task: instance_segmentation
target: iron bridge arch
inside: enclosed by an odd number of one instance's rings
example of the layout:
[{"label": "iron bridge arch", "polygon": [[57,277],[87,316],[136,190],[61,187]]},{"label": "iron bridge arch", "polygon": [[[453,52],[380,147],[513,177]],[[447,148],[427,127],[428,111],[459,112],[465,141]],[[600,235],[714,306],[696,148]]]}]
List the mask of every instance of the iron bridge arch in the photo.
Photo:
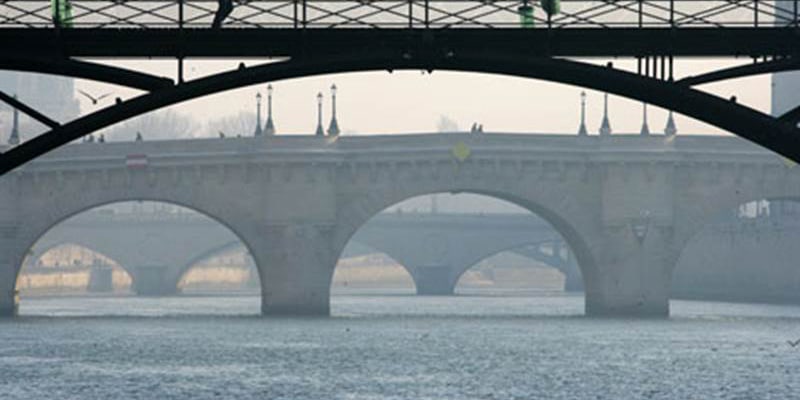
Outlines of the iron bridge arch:
[{"label": "iron bridge arch", "polygon": [[687,84],[666,81],[616,69],[611,66],[600,66],[562,59],[484,51],[457,53],[433,54],[423,49],[418,51],[381,51],[368,54],[352,53],[295,59],[251,67],[240,65],[239,69],[159,89],[113,105],[65,124],[51,124],[52,129],[0,155],[0,174],[4,174],[43,154],[88,134],[122,121],[157,109],[215,93],[266,82],[326,74],[378,70],[420,69],[432,71],[437,69],[497,74],[538,79],[585,87],[637,100],[672,110],[723,129],[767,148],[800,163],[800,128],[796,126],[799,111],[793,110],[782,117],[776,118],[736,102],[733,98],[728,100],[694,89]]}]

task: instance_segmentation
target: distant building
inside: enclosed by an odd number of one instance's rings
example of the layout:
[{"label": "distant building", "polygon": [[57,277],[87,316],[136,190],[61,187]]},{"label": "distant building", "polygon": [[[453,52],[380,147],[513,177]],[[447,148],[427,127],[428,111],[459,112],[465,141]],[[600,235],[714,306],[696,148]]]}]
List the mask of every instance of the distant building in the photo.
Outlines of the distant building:
[{"label": "distant building", "polygon": [[771,111],[772,115],[777,116],[782,114],[792,109],[800,104],[800,72],[788,72],[782,73],[772,74],[772,102]]},{"label": "distant building", "polygon": [[[23,73],[0,71],[0,90],[12,95],[16,94],[19,100],[31,106],[56,121],[64,122],[73,119],[79,115],[80,110],[78,101],[75,96],[74,79],[50,75],[31,73]],[[12,109],[3,103],[0,107],[0,141],[6,142],[11,131]],[[21,113],[20,118],[20,129],[23,139],[32,134],[31,127],[35,125],[38,132],[40,125]]]},{"label": "distant building", "polygon": [[[792,109],[800,104],[800,72],[787,72],[774,74],[773,73],[771,85],[772,94],[771,103],[772,101],[771,111],[772,115],[777,116],[782,114]],[[776,20],[781,22],[781,18],[793,18],[794,10],[794,0],[778,0],[776,3]]]}]

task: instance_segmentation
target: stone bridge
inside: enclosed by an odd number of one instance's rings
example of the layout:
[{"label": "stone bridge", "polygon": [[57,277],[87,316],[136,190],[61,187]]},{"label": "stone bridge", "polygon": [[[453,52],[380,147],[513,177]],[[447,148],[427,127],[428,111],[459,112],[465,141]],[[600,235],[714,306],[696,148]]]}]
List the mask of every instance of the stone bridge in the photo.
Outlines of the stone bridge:
[{"label": "stone bridge", "polygon": [[[472,266],[497,253],[509,250],[559,269],[567,277],[569,290],[581,290],[580,273],[566,252],[557,250],[563,246],[560,236],[544,221],[531,215],[517,214],[381,213],[358,230],[343,251],[343,257],[380,252],[389,256],[406,268],[415,283],[419,294],[452,294],[459,277]],[[147,295],[166,295],[176,293],[182,276],[196,264],[227,251],[241,249],[242,243],[232,232],[202,214],[167,212],[114,213],[107,209],[79,215],[54,227],[37,242],[29,259],[30,264],[51,249],[68,244],[76,245],[99,252],[115,261],[132,277],[134,292]]]},{"label": "stone bridge", "polygon": [[230,229],[248,249],[259,271],[262,289],[263,314],[329,314],[330,283],[337,260],[355,232],[380,211],[411,197],[442,192],[466,192],[491,196],[517,204],[547,221],[571,248],[584,280],[587,315],[667,316],[671,276],[683,248],[712,218],[753,200],[795,198],[800,194],[800,176],[781,157],[732,137],[714,137],[514,135],[437,134],[345,137],[265,137],[153,142],[76,144],[64,147],[0,178],[0,307],[7,315],[15,312],[15,281],[26,255],[37,240],[54,225],[85,210],[110,203],[134,200],[151,200],[176,204],[201,212]]}]

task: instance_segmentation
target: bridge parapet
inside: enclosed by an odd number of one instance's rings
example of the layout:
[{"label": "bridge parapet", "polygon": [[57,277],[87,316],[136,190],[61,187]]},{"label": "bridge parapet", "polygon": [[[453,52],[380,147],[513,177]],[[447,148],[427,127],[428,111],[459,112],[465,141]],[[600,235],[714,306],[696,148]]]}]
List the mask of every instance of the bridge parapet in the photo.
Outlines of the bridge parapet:
[{"label": "bridge parapet", "polygon": [[[119,168],[139,170],[145,167],[163,167],[190,166],[201,168],[212,165],[229,164],[242,165],[256,163],[305,163],[311,156],[316,164],[338,164],[381,162],[416,162],[439,161],[457,162],[453,152],[457,146],[465,146],[468,152],[464,161],[533,160],[566,164],[579,162],[616,163],[754,163],[779,166],[787,162],[782,157],[738,138],[721,136],[641,137],[637,135],[618,135],[607,137],[591,136],[500,134],[471,135],[459,133],[452,134],[379,135],[330,138],[316,138],[308,136],[291,136],[260,138],[200,139],[138,142],[84,143],[65,146],[19,168],[17,172],[36,171],[59,171]],[[132,165],[130,156],[143,156],[143,160]]]},{"label": "bridge parapet", "polygon": [[[784,7],[775,7],[772,2],[753,0],[728,1],[714,0],[645,0],[635,4],[620,2],[596,2],[584,0],[560,0],[523,2],[514,0],[479,1],[475,0],[411,0],[400,3],[388,0],[361,1],[355,0],[306,0],[294,2],[275,0],[252,0],[238,3],[225,22],[225,27],[285,29],[360,28],[387,29],[498,28],[553,29],[635,27],[655,28],[797,26],[797,10],[789,1]],[[61,10],[58,19],[62,28],[206,28],[212,25],[216,10],[216,0],[130,0],[122,2],[110,0],[61,0],[54,9]],[[0,27],[53,27],[53,17],[49,0],[8,0],[0,4],[0,14],[6,16]]]}]

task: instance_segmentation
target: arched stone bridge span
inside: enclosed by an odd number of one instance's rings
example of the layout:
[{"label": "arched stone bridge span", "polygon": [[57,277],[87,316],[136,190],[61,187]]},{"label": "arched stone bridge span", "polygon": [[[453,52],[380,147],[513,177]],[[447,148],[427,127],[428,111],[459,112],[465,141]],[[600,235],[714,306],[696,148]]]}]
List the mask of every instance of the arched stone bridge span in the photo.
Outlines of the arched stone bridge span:
[{"label": "arched stone bridge span", "polygon": [[28,249],[54,224],[93,207],[120,201],[151,200],[177,204],[202,212],[229,228],[246,245],[258,268],[262,283],[262,311],[266,314],[327,314],[333,269],[346,243],[371,217],[399,202],[420,195],[443,192],[469,192],[492,196],[520,205],[549,222],[571,247],[584,279],[588,315],[667,315],[671,272],[685,243],[713,216],[754,199],[800,197],[800,175],[780,157],[730,137],[695,137],[631,136],[581,137],[554,135],[435,134],[367,137],[268,137],[71,145],[0,178],[0,303],[7,314],[14,310],[14,283]]},{"label": "arched stone bridge span", "polygon": [[[549,265],[567,275],[572,290],[581,288],[580,273],[565,255],[552,249],[561,247],[561,238],[547,223],[530,215],[509,214],[383,213],[373,218],[357,232],[342,253],[342,257],[379,252],[387,254],[406,268],[414,281],[419,294],[452,294],[459,276],[475,264],[497,253],[508,250]],[[177,293],[180,281],[190,268],[203,261],[227,251],[241,249],[241,243],[235,235],[214,221],[196,214],[167,212],[111,213],[103,211],[87,213],[70,219],[48,231],[35,245],[28,260],[28,265],[52,248],[68,244],[77,245],[100,253],[112,259],[130,274],[134,291],[148,295],[167,295]]]}]

